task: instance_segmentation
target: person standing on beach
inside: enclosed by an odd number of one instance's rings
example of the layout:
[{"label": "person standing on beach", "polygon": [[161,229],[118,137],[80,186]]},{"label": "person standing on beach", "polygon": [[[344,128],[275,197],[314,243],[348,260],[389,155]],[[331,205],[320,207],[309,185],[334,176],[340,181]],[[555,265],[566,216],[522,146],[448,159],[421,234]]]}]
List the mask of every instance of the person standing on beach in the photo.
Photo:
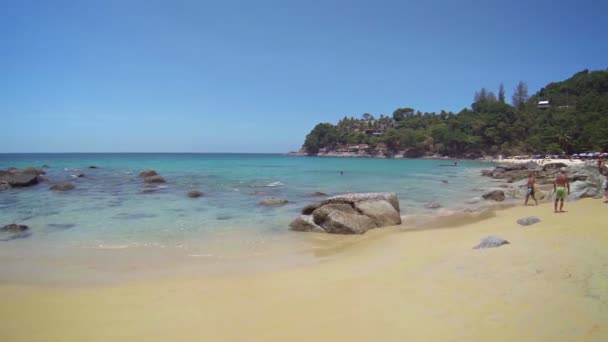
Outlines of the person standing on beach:
[{"label": "person standing on beach", "polygon": [[[554,209],[554,213],[563,213],[563,203],[566,196],[570,194],[570,188],[569,179],[565,172],[567,168],[562,167],[554,182],[554,190],[555,196]],[[559,211],[558,210],[558,202],[560,202]],[[567,189],[567,195],[566,192],[566,187]]]},{"label": "person standing on beach", "polygon": [[605,199],[604,203],[608,203],[608,165],[605,165],[601,168],[600,173],[604,175],[605,177],[604,193]]},{"label": "person standing on beach", "polygon": [[534,187],[535,189],[535,175],[532,171],[529,175],[527,183],[527,191],[524,205],[527,205],[530,197],[535,200],[535,205],[538,205],[538,201],[535,197]]},{"label": "person standing on beach", "polygon": [[602,172],[606,162],[605,160],[606,156],[606,153],[602,153],[599,158],[598,161],[598,169],[601,174]]}]

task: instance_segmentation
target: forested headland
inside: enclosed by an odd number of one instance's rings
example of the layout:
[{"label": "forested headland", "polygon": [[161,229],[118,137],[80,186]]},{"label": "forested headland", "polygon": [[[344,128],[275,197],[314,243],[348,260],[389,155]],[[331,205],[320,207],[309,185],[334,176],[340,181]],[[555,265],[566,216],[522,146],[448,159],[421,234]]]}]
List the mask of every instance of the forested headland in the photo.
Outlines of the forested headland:
[{"label": "forested headland", "polygon": [[358,117],[345,117],[336,124],[318,123],[306,137],[301,153],[311,155],[333,153],[356,153],[365,155],[419,157],[433,155],[474,158],[489,155],[514,155],[538,153],[567,154],[582,152],[608,150],[608,70],[594,71],[584,70],[563,81],[550,83],[533,94],[529,96],[526,83],[521,80],[508,100],[504,87],[501,83],[496,92],[483,88],[475,93],[471,107],[457,112],[422,112],[412,108],[398,108],[390,115],[375,115],[366,113]]}]

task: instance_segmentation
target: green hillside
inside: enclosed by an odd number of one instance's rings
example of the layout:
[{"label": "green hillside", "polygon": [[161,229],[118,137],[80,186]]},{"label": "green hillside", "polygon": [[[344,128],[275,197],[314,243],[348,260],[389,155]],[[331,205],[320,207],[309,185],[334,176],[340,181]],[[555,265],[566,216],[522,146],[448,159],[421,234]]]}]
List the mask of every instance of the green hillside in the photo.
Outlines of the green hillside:
[{"label": "green hillside", "polygon": [[592,71],[584,70],[563,81],[551,83],[529,97],[525,82],[520,82],[511,97],[511,104],[506,103],[505,92],[501,85],[497,95],[491,91],[483,89],[476,93],[471,107],[456,113],[442,111],[438,113],[423,113],[411,108],[397,108],[391,116],[366,114],[358,118],[345,117],[336,124],[320,123],[307,135],[302,149],[309,154],[330,151],[347,151],[364,148],[371,154],[393,155],[399,153],[409,157],[417,157],[433,154],[438,154],[461,157],[502,154],[511,155],[541,152],[552,153],[568,153],[608,150],[608,71]]}]

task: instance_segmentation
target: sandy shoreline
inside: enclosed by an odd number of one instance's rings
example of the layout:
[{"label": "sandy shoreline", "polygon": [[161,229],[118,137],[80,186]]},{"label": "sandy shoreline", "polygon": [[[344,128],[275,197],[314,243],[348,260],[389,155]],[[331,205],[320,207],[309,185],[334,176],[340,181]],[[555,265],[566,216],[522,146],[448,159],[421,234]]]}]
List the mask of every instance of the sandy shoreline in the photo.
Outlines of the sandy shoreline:
[{"label": "sandy shoreline", "polygon": [[[457,228],[398,232],[375,232],[365,239],[349,244],[332,244],[323,252],[330,255],[319,263],[270,272],[209,276],[184,276],[90,288],[73,289],[0,284],[0,296],[4,299],[0,311],[0,341],[164,341],[168,340],[251,341],[316,341],[497,340],[603,341],[608,339],[608,224],[608,207],[599,200],[586,199],[575,203],[566,203],[566,214],[552,214],[550,202],[534,207],[518,207],[496,212],[494,217]],[[510,241],[511,245],[485,250],[471,249],[483,237],[492,233]],[[534,214],[543,220],[539,224],[524,228],[515,223],[516,219]]]}]

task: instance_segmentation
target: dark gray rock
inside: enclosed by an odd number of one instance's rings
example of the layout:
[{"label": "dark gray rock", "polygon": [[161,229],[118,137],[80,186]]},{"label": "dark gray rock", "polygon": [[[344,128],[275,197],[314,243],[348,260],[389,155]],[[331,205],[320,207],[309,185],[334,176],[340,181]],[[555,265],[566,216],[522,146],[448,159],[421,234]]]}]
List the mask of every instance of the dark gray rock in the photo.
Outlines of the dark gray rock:
[{"label": "dark gray rock", "polygon": [[396,193],[384,192],[378,192],[374,193],[350,193],[339,195],[333,196],[321,202],[322,204],[342,202],[347,203],[352,203],[369,200],[384,200],[389,202],[395,209],[399,211],[399,204],[398,199]]},{"label": "dark gray rock", "polygon": [[325,220],[321,225],[322,228],[329,233],[338,234],[364,234],[367,230],[378,227],[370,217],[364,215],[347,213],[339,211],[331,211],[327,216]]},{"label": "dark gray rock", "polygon": [[158,175],[154,175],[156,176],[152,176],[146,177],[144,178],[144,182],[149,184],[156,183],[166,183],[166,180],[162,177]]},{"label": "dark gray rock", "polygon": [[370,217],[377,227],[382,227],[401,224],[400,212],[396,209],[393,206],[389,201],[383,200],[364,200],[366,201],[355,202],[354,207],[358,212],[368,217]]},{"label": "dark gray rock", "polygon": [[506,240],[496,236],[487,236],[481,240],[479,244],[472,248],[477,249],[492,248],[499,247],[506,244],[510,243]]},{"label": "dark gray rock", "polygon": [[482,176],[491,177],[494,175],[494,171],[493,170],[483,169],[485,170],[481,170],[481,174]]},{"label": "dark gray rock", "polygon": [[26,187],[35,185],[39,183],[39,176],[46,173],[42,169],[38,168],[29,167],[21,169],[14,168],[10,168],[6,170],[0,170],[0,184],[3,184],[2,188],[6,188],[10,187],[14,188],[19,187]]},{"label": "dark gray rock", "polygon": [[554,170],[558,170],[562,168],[563,167],[567,167],[569,166],[563,163],[555,162],[556,163],[552,163],[544,164],[542,168],[543,171]]},{"label": "dark gray rock", "polygon": [[260,205],[272,207],[275,207],[282,206],[288,203],[289,201],[285,199],[276,198],[272,197],[268,197],[270,198],[263,199],[260,203]]},{"label": "dark gray rock", "polygon": [[491,200],[500,202],[505,200],[505,195],[504,191],[500,190],[494,190],[492,191],[487,193],[481,196],[487,200]]},{"label": "dark gray rock", "polygon": [[29,230],[29,228],[27,225],[9,224],[10,225],[6,225],[0,228],[0,232],[17,233]]},{"label": "dark gray rock", "polygon": [[57,184],[52,186],[50,189],[54,191],[69,191],[75,189],[75,187],[73,184],[69,183],[64,183],[60,184]]},{"label": "dark gray rock", "polygon": [[323,192],[316,191],[316,192],[309,193],[308,196],[315,197],[320,197],[327,196],[329,195]]},{"label": "dark gray rock", "polygon": [[159,190],[155,188],[146,188],[148,189],[143,189],[142,192],[144,194],[150,194],[155,193]]},{"label": "dark gray rock", "polygon": [[200,191],[193,190],[188,192],[187,195],[190,198],[198,198],[205,195],[204,194],[204,193]]},{"label": "dark gray rock", "polygon": [[91,169],[97,169],[100,167],[93,165],[92,165],[87,168]]},{"label": "dark gray rock", "polygon": [[305,206],[301,211],[301,214],[306,215],[311,215],[314,211],[315,210],[323,205],[323,203],[319,202],[315,203],[313,203]]},{"label": "dark gray rock", "polygon": [[145,170],[144,170],[139,173],[139,177],[146,177],[157,176],[158,174],[155,170],[151,169],[147,169]]},{"label": "dark gray rock", "polygon": [[317,224],[322,224],[326,219],[329,214],[333,211],[339,211],[350,214],[356,214],[358,213],[352,205],[347,203],[331,203],[319,207],[315,209],[312,213],[313,221]]},{"label": "dark gray rock", "polygon": [[28,237],[32,234],[29,232],[29,227],[25,225],[14,224],[11,224],[0,227],[0,241],[8,241]]},{"label": "dark gray rock", "polygon": [[542,221],[537,217],[535,216],[530,216],[528,217],[522,218],[517,220],[517,222],[519,225],[526,226],[532,225],[538,223]]},{"label": "dark gray rock", "polygon": [[327,232],[323,228],[314,223],[312,216],[308,215],[301,215],[291,222],[289,226],[291,230],[303,232]]}]

